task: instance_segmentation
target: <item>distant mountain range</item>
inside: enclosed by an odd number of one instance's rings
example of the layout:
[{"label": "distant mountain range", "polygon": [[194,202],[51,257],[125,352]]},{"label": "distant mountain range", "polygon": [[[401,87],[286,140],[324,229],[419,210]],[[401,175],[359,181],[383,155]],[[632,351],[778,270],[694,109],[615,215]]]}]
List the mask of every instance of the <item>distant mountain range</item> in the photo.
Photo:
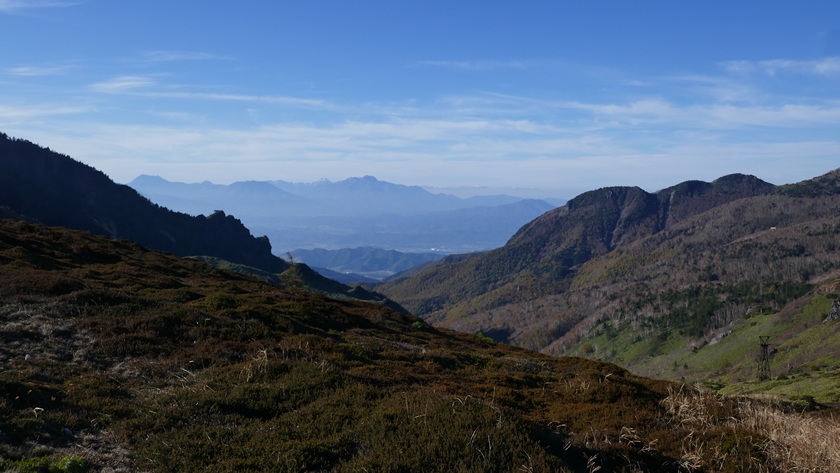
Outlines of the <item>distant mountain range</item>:
[{"label": "distant mountain range", "polygon": [[357,247],[375,247],[408,252],[468,252],[500,247],[521,226],[554,207],[547,202],[504,195],[471,197],[466,199],[444,194],[433,194],[418,186],[407,186],[385,182],[369,176],[334,182],[323,180],[312,183],[291,183],[283,181],[246,181],[224,186],[207,182],[195,184],[171,182],[156,176],[142,175],[128,185],[158,204],[192,214],[205,214],[221,209],[236,214],[251,231],[269,236],[278,254],[297,249],[325,248],[334,250]]}]

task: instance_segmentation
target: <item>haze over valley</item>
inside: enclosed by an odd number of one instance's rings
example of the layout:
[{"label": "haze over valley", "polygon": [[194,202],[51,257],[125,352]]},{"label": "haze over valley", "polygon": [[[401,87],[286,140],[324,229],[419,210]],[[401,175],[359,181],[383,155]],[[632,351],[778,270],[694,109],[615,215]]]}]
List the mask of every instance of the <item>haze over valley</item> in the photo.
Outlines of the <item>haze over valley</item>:
[{"label": "haze over valley", "polygon": [[244,181],[224,186],[210,183],[190,184],[171,182],[156,176],[140,176],[129,183],[131,187],[156,203],[181,212],[208,215],[219,208],[234,214],[255,234],[265,234],[271,239],[276,255],[284,256],[288,251],[319,248],[332,250],[361,247],[373,247],[404,252],[435,252],[441,254],[481,251],[502,246],[518,228],[555,206],[542,200],[527,199],[506,195],[476,196],[462,199],[448,194],[433,194],[417,186],[398,185],[378,180],[374,177],[349,178],[335,183],[325,180],[307,184],[278,181]]}]

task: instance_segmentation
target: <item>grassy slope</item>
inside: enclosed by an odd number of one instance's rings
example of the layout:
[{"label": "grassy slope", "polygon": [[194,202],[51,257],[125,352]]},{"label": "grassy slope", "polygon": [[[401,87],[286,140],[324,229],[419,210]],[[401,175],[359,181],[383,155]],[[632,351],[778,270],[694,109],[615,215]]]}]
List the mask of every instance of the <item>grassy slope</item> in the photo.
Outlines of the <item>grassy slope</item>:
[{"label": "grassy slope", "polygon": [[[707,380],[711,386],[727,386],[726,392],[765,392],[794,395],[813,395],[820,401],[837,402],[838,380],[828,368],[836,364],[840,344],[835,323],[821,324],[837,291],[837,283],[832,280],[837,274],[840,221],[836,217],[818,219],[773,230],[760,231],[717,248],[685,242],[699,249],[694,257],[704,261],[702,272],[715,278],[684,285],[684,293],[670,305],[663,297],[670,292],[656,289],[657,281],[673,281],[686,271],[673,272],[681,265],[673,263],[673,257],[653,258],[664,246],[650,245],[646,252],[634,247],[602,258],[585,271],[590,279],[602,283],[615,275],[632,274],[635,279],[647,281],[644,287],[635,286],[632,298],[615,297],[609,310],[603,310],[580,323],[572,332],[564,337],[565,345],[553,353],[581,353],[618,363],[644,375],[691,381]],[[779,350],[774,356],[771,366],[774,376],[814,371],[807,381],[803,375],[771,384],[754,382],[759,335],[769,336],[771,345]],[[708,305],[708,318],[700,318],[699,330],[686,330],[685,321]],[[774,197],[772,202],[785,213],[791,210],[790,202]],[[714,345],[708,345],[714,338],[729,331],[733,332]],[[727,316],[717,325],[713,319],[728,312]]]},{"label": "grassy slope", "polygon": [[[553,358],[527,350],[488,342],[471,335],[430,328],[418,319],[373,304],[334,300],[298,290],[284,290],[252,278],[212,268],[204,263],[144,249],[135,243],[0,220],[0,467],[10,468],[51,456],[83,455],[88,468],[149,471],[515,471],[682,471],[689,467],[719,471],[748,471],[772,464],[762,448],[763,434],[741,427],[735,401],[716,401],[702,426],[687,422],[668,400],[672,383],[635,376],[612,364],[578,358]],[[699,451],[683,441],[688,435],[704,443]]]},{"label": "grassy slope", "polygon": [[[612,329],[609,321],[594,328],[591,336],[583,338],[569,350],[589,357],[608,359],[642,375],[679,380],[692,384],[699,382],[725,393],[755,393],[776,394],[791,397],[812,396],[819,402],[840,402],[840,331],[840,324],[833,322],[823,323],[831,303],[835,300],[836,294],[825,294],[815,291],[777,312],[773,311],[747,315],[714,333],[718,335],[729,334],[709,345],[714,336],[704,340],[670,335],[664,340],[657,334],[641,339],[635,339],[628,330]],[[771,348],[776,350],[770,362],[772,380],[761,382],[757,380],[759,348],[759,336],[768,336]]]}]

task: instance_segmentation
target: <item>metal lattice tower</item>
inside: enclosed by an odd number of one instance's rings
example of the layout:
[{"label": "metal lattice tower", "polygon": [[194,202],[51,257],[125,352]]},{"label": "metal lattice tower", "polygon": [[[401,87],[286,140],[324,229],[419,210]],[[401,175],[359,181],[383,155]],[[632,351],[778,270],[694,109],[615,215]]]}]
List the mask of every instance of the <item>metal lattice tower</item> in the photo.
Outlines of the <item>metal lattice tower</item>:
[{"label": "metal lattice tower", "polygon": [[769,336],[759,336],[760,342],[760,348],[761,348],[758,360],[758,380],[761,381],[770,379],[771,375],[770,370],[770,359],[769,340]]}]

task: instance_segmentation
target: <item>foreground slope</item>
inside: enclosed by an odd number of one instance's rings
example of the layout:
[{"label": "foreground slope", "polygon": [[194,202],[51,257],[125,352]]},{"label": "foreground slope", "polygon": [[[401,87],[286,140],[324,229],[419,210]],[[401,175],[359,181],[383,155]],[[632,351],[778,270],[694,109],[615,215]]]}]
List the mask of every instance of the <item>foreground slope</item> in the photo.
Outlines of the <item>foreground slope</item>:
[{"label": "foreground slope", "polygon": [[755,413],[731,399],[699,396],[669,383],[637,377],[612,364],[576,358],[555,358],[462,334],[431,328],[418,319],[373,304],[335,300],[296,290],[287,290],[195,261],[86,233],[3,220],[0,229],[0,468],[21,470],[51,463],[108,471],[508,471],[785,471],[791,464],[769,446],[787,447],[757,426]]}]

